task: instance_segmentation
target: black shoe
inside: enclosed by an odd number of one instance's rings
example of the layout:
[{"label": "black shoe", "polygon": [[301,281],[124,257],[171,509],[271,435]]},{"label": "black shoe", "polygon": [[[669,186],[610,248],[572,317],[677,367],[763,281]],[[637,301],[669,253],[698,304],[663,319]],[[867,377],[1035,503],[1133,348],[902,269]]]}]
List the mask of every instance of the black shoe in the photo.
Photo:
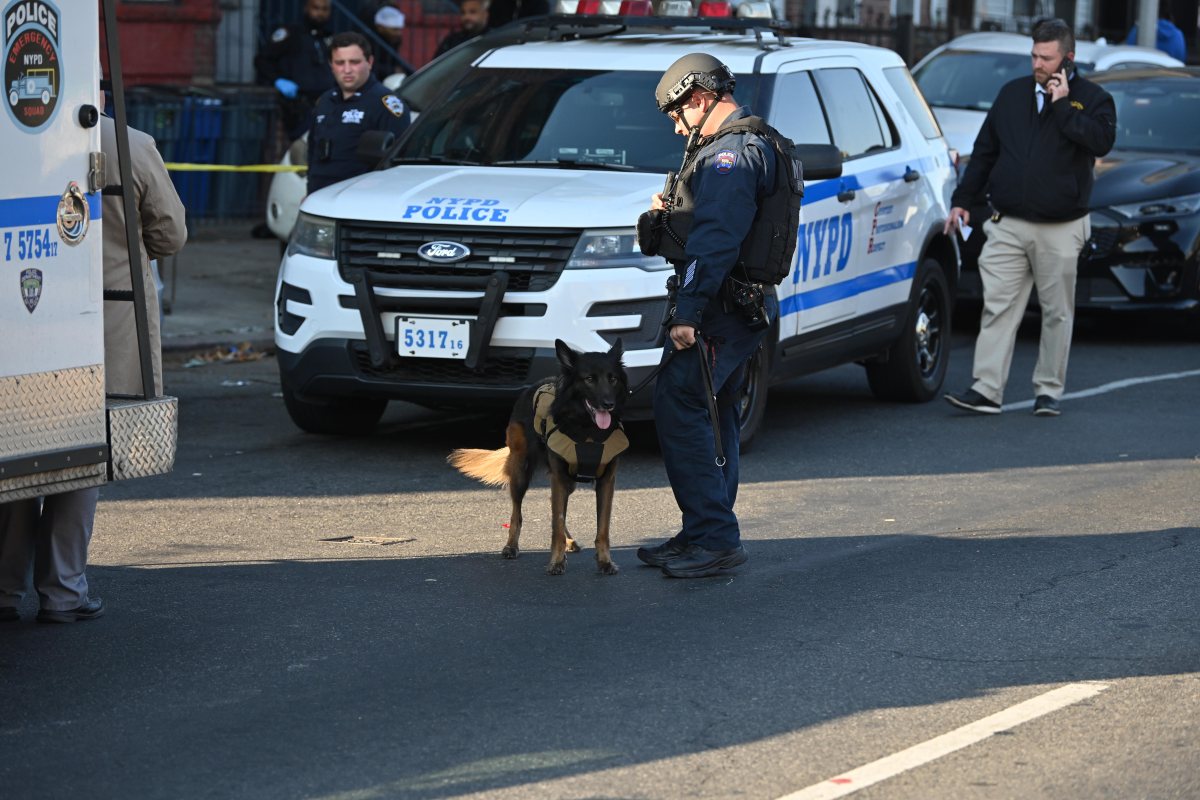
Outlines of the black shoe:
[{"label": "black shoe", "polygon": [[983,414],[1001,414],[1001,408],[999,404],[989,400],[973,389],[969,389],[957,395],[948,393],[943,396],[950,404],[962,409]]},{"label": "black shoe", "polygon": [[85,604],[74,609],[65,611],[45,609],[40,610],[37,616],[37,621],[41,623],[68,623],[96,619],[104,614],[104,602],[99,598],[89,599]]},{"label": "black shoe", "polygon": [[0,623],[9,622],[16,622],[20,620],[20,616],[17,607],[0,607]]},{"label": "black shoe", "polygon": [[663,566],[663,572],[670,577],[681,578],[695,578],[715,575],[724,570],[731,569],[748,561],[748,553],[742,545],[732,549],[716,551],[703,549],[697,545],[689,545],[683,554]]},{"label": "black shoe", "polygon": [[689,547],[673,538],[655,547],[640,547],[637,551],[637,557],[645,564],[654,567],[664,567],[668,562],[680,557]]},{"label": "black shoe", "polygon": [[1059,416],[1061,412],[1058,401],[1047,395],[1039,395],[1036,397],[1033,414],[1037,416]]}]

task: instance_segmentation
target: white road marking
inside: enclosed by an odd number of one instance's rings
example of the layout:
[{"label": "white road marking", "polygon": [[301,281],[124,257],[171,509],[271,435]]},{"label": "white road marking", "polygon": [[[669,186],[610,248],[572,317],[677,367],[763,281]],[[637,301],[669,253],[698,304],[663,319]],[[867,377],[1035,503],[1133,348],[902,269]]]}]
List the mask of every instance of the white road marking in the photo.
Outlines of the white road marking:
[{"label": "white road marking", "polygon": [[[1064,394],[1061,400],[1071,400],[1098,395],[1142,384],[1166,380],[1173,380],[1200,376],[1200,370],[1190,370],[1188,371],[1132,378],[1116,381],[1089,389]],[[1034,404],[1034,399],[1002,405],[1002,411],[1010,411],[1031,408]]]},{"label": "white road marking", "polygon": [[988,738],[996,733],[1008,730],[1023,723],[1097,695],[1109,687],[1105,683],[1072,683],[1055,689],[955,730],[836,776],[783,797],[778,800],[828,800],[845,796]]}]

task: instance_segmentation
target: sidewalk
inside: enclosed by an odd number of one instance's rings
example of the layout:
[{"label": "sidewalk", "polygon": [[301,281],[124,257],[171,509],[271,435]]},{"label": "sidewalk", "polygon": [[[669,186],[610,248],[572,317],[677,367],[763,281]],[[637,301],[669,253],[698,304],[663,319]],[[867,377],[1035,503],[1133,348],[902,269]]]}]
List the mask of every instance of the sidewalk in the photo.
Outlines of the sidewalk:
[{"label": "sidewalk", "polygon": [[163,298],[164,310],[162,344],[164,352],[203,350],[247,344],[259,351],[273,351],[273,295],[280,257],[278,239],[251,239],[250,232],[256,221],[249,220],[233,224],[216,226],[196,226],[187,244],[171,263],[159,264],[164,283]]}]

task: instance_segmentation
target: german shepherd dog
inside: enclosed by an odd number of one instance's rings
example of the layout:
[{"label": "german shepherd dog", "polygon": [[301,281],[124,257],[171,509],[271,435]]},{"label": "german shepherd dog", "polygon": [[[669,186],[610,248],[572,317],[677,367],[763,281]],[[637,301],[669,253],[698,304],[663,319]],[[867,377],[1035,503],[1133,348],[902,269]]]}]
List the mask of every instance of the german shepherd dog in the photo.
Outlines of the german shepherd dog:
[{"label": "german shepherd dog", "polygon": [[[508,486],[512,505],[508,539],[500,554],[505,559],[518,558],[522,519],[522,501],[529,487],[535,464],[545,464],[549,471],[551,486],[552,522],[551,552],[547,572],[556,576],[565,572],[566,553],[580,550],[566,528],[567,502],[578,481],[571,473],[568,461],[548,448],[534,424],[534,402],[539,387],[555,383],[555,398],[549,409],[556,426],[574,441],[604,439],[618,428],[622,410],[629,394],[628,379],[622,362],[623,346],[619,338],[608,352],[577,353],[559,339],[554,345],[562,373],[556,378],[547,378],[523,392],[516,402],[506,430],[506,446],[497,450],[455,449],[446,460],[463,473],[490,485]],[[613,458],[596,479],[597,513],[596,558],[600,572],[610,575],[619,573],[611,558],[609,537],[617,458]]]}]

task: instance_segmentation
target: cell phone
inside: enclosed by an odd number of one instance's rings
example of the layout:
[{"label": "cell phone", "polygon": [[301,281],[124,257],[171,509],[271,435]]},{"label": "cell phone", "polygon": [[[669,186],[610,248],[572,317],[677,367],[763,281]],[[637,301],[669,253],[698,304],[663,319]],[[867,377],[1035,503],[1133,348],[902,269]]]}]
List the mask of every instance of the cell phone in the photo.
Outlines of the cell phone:
[{"label": "cell phone", "polygon": [[[1064,72],[1069,80],[1071,72],[1074,70],[1074,61],[1068,56],[1064,56],[1058,67],[1052,71],[1051,76]],[[1046,85],[1049,81],[1049,77],[1047,79]]]}]

